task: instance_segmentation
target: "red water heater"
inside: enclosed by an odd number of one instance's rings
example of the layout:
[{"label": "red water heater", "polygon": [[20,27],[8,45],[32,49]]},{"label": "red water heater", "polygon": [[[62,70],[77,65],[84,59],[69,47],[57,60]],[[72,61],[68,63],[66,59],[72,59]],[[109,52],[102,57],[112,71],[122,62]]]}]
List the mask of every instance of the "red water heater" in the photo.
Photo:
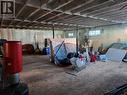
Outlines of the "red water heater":
[{"label": "red water heater", "polygon": [[6,41],[4,44],[4,65],[5,73],[8,75],[14,74],[18,73],[22,71],[22,46],[21,41]]}]

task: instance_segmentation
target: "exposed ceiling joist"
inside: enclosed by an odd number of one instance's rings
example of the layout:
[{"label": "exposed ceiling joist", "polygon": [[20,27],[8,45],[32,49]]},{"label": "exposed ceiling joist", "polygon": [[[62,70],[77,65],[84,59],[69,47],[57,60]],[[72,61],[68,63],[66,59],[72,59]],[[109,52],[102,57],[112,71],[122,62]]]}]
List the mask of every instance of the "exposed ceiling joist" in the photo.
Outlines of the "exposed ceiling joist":
[{"label": "exposed ceiling joist", "polygon": [[[94,0],[90,0],[80,5],[74,7],[70,9],[70,8],[67,10],[65,11],[70,11],[80,7],[89,3],[93,1]],[[65,14],[63,12],[50,18],[46,20],[43,21],[47,21],[52,19],[58,16],[62,16],[60,15]],[[74,1],[73,0],[73,2],[74,2]]]},{"label": "exposed ceiling joist", "polygon": [[[15,17],[16,19],[19,15],[23,10],[27,4],[30,0],[26,0],[26,2],[24,2],[24,4],[20,10]],[[8,26],[12,24],[14,20],[12,20],[10,24]]]},{"label": "exposed ceiling joist", "polygon": [[[122,5],[118,5],[121,7],[115,7],[117,6],[113,7],[111,8],[113,9],[109,9],[109,10],[98,13],[94,14],[93,16],[97,16],[104,15],[112,13],[119,11],[124,11],[119,9],[123,6]],[[127,2],[126,3],[127,5]]]},{"label": "exposed ceiling joist", "polygon": [[120,3],[109,6],[98,9],[88,13],[87,15],[94,15],[92,16],[96,15],[94,16],[101,14],[99,15],[104,14],[111,11],[117,11],[115,10],[120,9],[121,6],[125,6],[127,3],[127,2],[124,2]]},{"label": "exposed ceiling joist", "polygon": [[123,13],[127,11],[127,9],[123,10],[117,10],[119,9],[115,10],[115,9],[112,11],[110,11],[104,14],[100,15],[95,15],[99,17],[101,17],[99,16],[103,17],[111,15],[113,15],[113,16],[117,14]]},{"label": "exposed ceiling joist", "polygon": [[83,26],[83,27],[88,26],[105,25],[107,24],[122,23],[126,21],[126,16],[127,10],[126,12],[127,4],[127,0],[26,0],[15,0],[16,2],[16,15],[15,19],[9,19],[5,18],[5,19],[0,18],[1,22],[1,24],[4,24],[4,27],[20,27],[25,28],[30,27],[41,28],[41,26],[47,27],[51,27],[52,23],[53,24],[57,27],[64,27],[69,26],[76,27],[76,25]]},{"label": "exposed ceiling joist", "polygon": [[46,4],[51,2],[53,0],[41,0],[41,6],[40,7],[30,4],[27,3],[27,6],[29,6],[37,8],[37,9],[27,16],[27,18],[26,18],[22,21],[17,24],[17,26],[23,22],[23,21],[28,19],[30,17],[35,14],[39,11],[40,11],[42,7]]},{"label": "exposed ceiling joist", "polygon": [[107,4],[111,3],[113,1],[108,0],[100,4],[90,7],[87,8],[80,11],[81,16],[82,15],[86,13],[86,11],[92,8],[94,8],[102,6],[104,7],[108,5]]},{"label": "exposed ceiling joist", "polygon": [[83,6],[84,6],[94,1],[95,0],[88,0],[87,2],[80,4],[66,11],[71,11]]},{"label": "exposed ceiling joist", "polygon": [[47,13],[33,20],[34,21],[35,21],[49,14],[62,7],[66,5],[67,4],[68,4],[74,0],[69,0],[68,2],[64,3],[56,8],[52,10],[51,10]]},{"label": "exposed ceiling joist", "polygon": [[[36,18],[34,21],[35,21],[49,14],[53,12],[54,10],[59,12],[66,13],[72,15],[72,13],[66,12],[58,11],[57,8],[53,10],[49,9],[46,9],[50,11],[51,12],[46,13],[46,14],[41,16],[41,17]],[[91,16],[82,15],[78,14],[73,14],[75,15],[83,17],[88,17],[93,19],[97,19],[107,21],[106,19],[99,18]],[[70,0],[70,2],[68,4],[72,2]],[[63,7],[61,6],[63,5],[59,6],[59,7]],[[67,4],[66,2],[65,6]],[[73,3],[73,0],[72,1]],[[100,4],[99,3],[99,5],[100,5]],[[59,9],[59,8],[58,7],[58,9]]]},{"label": "exposed ceiling joist", "polygon": [[61,5],[52,10],[44,15],[43,15],[39,17],[34,20],[35,21],[47,15],[60,8],[68,4],[74,0],[69,0],[68,2],[64,3]]},{"label": "exposed ceiling joist", "polygon": [[62,14],[66,16],[62,17],[64,16],[61,17],[60,15],[57,19],[50,20],[51,22],[55,22],[61,20],[63,20],[70,16],[71,15],[68,15],[64,13]]}]

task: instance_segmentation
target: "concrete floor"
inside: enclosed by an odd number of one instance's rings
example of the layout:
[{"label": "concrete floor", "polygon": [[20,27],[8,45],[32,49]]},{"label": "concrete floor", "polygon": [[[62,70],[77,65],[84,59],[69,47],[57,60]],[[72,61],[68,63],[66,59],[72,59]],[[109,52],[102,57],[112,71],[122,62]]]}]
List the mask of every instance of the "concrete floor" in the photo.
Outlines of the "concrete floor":
[{"label": "concrete floor", "polygon": [[[25,82],[27,83],[29,87],[30,95],[103,95],[103,93],[108,91],[127,82],[127,63],[108,62],[97,62],[94,64],[92,64],[92,63],[87,66],[87,68],[77,73],[72,71],[71,67],[58,67],[52,64],[51,65],[47,56],[24,56],[24,68],[22,73],[21,74],[21,81]],[[71,75],[65,72],[70,72],[75,74],[76,75]]]}]

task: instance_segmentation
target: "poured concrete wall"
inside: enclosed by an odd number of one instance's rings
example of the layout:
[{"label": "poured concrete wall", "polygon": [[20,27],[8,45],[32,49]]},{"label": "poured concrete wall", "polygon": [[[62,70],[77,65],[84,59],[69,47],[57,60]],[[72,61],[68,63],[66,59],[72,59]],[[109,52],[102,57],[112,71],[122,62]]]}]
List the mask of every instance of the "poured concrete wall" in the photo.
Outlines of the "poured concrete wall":
[{"label": "poured concrete wall", "polygon": [[[25,29],[27,30],[21,29],[0,29],[0,37],[8,40],[19,40],[23,42],[23,44],[30,43],[34,45],[35,45],[35,37],[37,42],[38,40],[40,48],[44,47],[44,39],[47,38],[52,38],[52,30],[33,30]],[[93,37],[95,36],[91,37],[90,36],[90,40],[92,40],[92,43],[95,50],[99,47],[101,43],[104,44],[105,47],[109,46],[111,43],[118,42],[123,42],[127,43],[127,24],[122,25],[122,24],[120,25],[115,25],[100,27],[92,28],[92,30],[100,29],[102,30],[100,35]],[[55,38],[62,38],[64,37],[69,38],[68,33],[74,33],[74,39],[76,36],[76,31],[75,29],[71,31],[65,31],[55,30]],[[87,29],[80,29],[79,32],[79,40],[81,44],[83,44],[83,40],[85,35],[88,35],[89,29],[85,28]]]},{"label": "poured concrete wall", "polygon": [[[98,50],[97,49],[101,44],[101,42],[104,46],[105,47],[106,47],[115,42],[123,42],[127,43],[127,24],[122,24],[118,25],[115,25],[107,26],[92,28],[87,28],[78,30],[79,32],[79,38],[80,44],[84,44],[84,39],[85,35],[88,36],[88,32],[91,30],[98,30],[98,29],[102,30],[100,35],[96,36],[89,37],[91,43],[89,44],[93,45],[94,50]],[[74,35],[76,30],[73,31],[67,31],[65,34],[66,37],[68,37],[68,33],[74,32]],[[75,38],[75,35],[74,36]]]},{"label": "poured concrete wall", "polygon": [[[42,48],[44,47],[44,39],[47,38],[52,38],[53,37],[53,33],[52,30],[37,30],[23,29],[0,29],[0,38],[10,40],[22,41],[23,44],[31,44],[35,45],[36,40],[38,43],[39,41],[39,47]],[[55,38],[61,38],[63,35],[63,31],[57,30],[55,30]]]},{"label": "poured concrete wall", "polygon": [[94,48],[98,48],[98,45],[99,47],[101,43],[106,47],[110,45],[111,43],[118,42],[123,42],[127,43],[127,25],[113,25],[111,26],[107,26],[103,27],[93,28],[93,30],[96,29],[101,29],[102,30],[100,35],[94,37],[90,37],[91,41],[92,40]]}]

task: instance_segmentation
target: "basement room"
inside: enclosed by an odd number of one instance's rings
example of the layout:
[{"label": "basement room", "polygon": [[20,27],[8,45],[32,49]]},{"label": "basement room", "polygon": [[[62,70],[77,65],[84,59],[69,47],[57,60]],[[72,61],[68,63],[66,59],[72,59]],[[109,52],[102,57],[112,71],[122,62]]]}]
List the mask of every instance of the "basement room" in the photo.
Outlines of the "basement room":
[{"label": "basement room", "polygon": [[0,95],[127,95],[127,0],[0,0]]}]

